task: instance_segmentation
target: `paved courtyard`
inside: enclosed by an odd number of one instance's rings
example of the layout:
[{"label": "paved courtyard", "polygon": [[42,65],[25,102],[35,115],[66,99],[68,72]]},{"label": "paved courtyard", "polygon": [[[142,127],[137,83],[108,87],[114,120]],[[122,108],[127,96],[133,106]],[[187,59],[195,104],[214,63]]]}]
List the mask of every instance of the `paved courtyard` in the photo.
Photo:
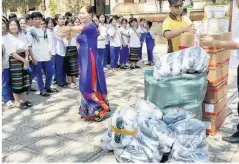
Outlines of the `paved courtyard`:
[{"label": "paved courtyard", "polygon": [[[88,122],[81,120],[78,114],[78,108],[80,96],[78,89],[64,89],[58,93],[53,95],[49,98],[44,98],[37,94],[29,94],[29,98],[35,105],[30,109],[23,111],[14,108],[8,109],[3,113],[2,126],[2,162],[19,162],[23,163],[32,162],[53,162],[57,163],[68,162],[116,162],[112,152],[108,153],[103,151],[100,147],[100,140],[102,135],[109,126],[110,118],[99,123],[93,122]],[[236,87],[236,67],[230,67],[229,87],[228,96],[228,109],[232,109],[232,113],[228,116],[223,126],[215,136],[210,136],[207,138],[210,158],[210,162],[239,162],[239,148],[238,144],[230,144],[221,140],[221,136],[229,135],[236,131],[236,125],[239,121],[236,110],[238,99]],[[108,97],[110,106],[113,111],[122,106],[129,105],[133,105],[138,98],[144,98],[144,78],[143,74],[145,69],[152,69],[149,67],[144,67],[137,70],[125,70],[114,73],[106,71],[107,84],[108,90]],[[166,51],[166,47],[164,45],[156,46],[156,58]]]}]

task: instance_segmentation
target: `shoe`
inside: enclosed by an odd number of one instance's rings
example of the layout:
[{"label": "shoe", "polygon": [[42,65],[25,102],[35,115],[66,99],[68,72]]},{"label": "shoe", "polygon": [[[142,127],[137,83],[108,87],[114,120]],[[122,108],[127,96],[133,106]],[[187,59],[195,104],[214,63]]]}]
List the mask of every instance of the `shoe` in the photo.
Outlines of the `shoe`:
[{"label": "shoe", "polygon": [[130,66],[130,69],[135,69],[135,67],[134,66]]},{"label": "shoe", "polygon": [[120,65],[117,64],[116,68],[120,68]]},{"label": "shoe", "polygon": [[60,91],[55,88],[50,88],[45,90],[47,91],[45,92],[52,93],[58,92]]},{"label": "shoe", "polygon": [[72,89],[73,89],[77,87],[74,83],[72,83],[67,86]]},{"label": "shoe", "polygon": [[20,103],[20,104],[19,108],[23,110],[23,109],[27,109],[29,107],[24,103]]},{"label": "shoe", "polygon": [[237,132],[233,135],[228,137],[222,137],[222,140],[230,143],[239,143],[239,136],[237,136],[234,135],[237,134],[238,135],[239,133],[239,132]]},{"label": "shoe", "polygon": [[52,82],[53,85],[57,85],[57,82],[55,81]]},{"label": "shoe", "polygon": [[10,99],[6,104],[6,105],[8,108],[12,108],[16,106],[14,104]]},{"label": "shoe", "polygon": [[40,95],[44,97],[49,97],[51,95],[45,91],[42,91],[41,90]]},{"label": "shoe", "polygon": [[140,68],[140,67],[136,65],[135,68]]},{"label": "shoe", "polygon": [[38,91],[34,88],[30,88],[29,91],[31,92],[35,92]]},{"label": "shoe", "polygon": [[66,88],[68,87],[68,84],[58,84],[59,87]]},{"label": "shoe", "polygon": [[128,69],[129,67],[125,65],[124,68],[124,69]]},{"label": "shoe", "polygon": [[149,63],[145,64],[149,66],[151,64]]},{"label": "shoe", "polygon": [[33,105],[31,102],[27,101],[24,103],[27,107],[32,107]]},{"label": "shoe", "polygon": [[150,66],[154,66],[154,63],[150,63]]}]

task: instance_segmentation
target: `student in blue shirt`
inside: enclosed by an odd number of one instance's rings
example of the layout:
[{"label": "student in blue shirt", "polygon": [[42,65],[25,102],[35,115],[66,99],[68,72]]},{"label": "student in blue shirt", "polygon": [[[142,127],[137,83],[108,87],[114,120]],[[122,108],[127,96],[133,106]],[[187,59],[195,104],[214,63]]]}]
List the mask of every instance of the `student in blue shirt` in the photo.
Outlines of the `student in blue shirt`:
[{"label": "student in blue shirt", "polygon": [[152,22],[151,21],[147,21],[145,24],[145,27],[147,31],[145,33],[145,38],[147,50],[148,58],[148,63],[145,65],[149,65],[152,66],[153,64],[153,52],[155,44],[155,38],[154,33],[150,30],[152,26]]}]

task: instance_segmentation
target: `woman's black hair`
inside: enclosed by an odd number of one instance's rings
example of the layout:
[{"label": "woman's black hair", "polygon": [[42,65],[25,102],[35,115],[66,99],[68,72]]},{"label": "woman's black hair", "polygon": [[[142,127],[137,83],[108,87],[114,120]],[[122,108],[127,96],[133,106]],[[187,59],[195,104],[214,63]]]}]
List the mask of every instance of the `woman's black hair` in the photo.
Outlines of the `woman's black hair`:
[{"label": "woman's black hair", "polygon": [[37,18],[43,18],[43,15],[39,12],[33,12],[31,15],[31,17],[32,19]]},{"label": "woman's black hair", "polygon": [[109,23],[111,24],[113,20],[116,20],[117,21],[116,17],[114,17],[110,19]]},{"label": "woman's black hair", "polygon": [[8,27],[10,30],[9,26],[10,28],[10,23],[14,21],[17,25],[18,27],[18,32],[21,32],[20,24],[18,20],[15,18],[13,18],[9,20]]},{"label": "woman's black hair", "polygon": [[146,21],[144,18],[140,18],[140,22],[145,21]]},{"label": "woman's black hair", "polygon": [[9,29],[8,25],[9,21],[8,22],[7,16],[6,18],[3,14],[2,16],[2,21],[5,23],[7,31],[9,31]]},{"label": "woman's black hair", "polygon": [[9,14],[8,18],[9,20],[15,18],[17,19],[17,15],[14,13],[10,13],[12,14]]},{"label": "woman's black hair", "polygon": [[31,19],[31,15],[30,14],[26,14],[25,17],[25,18],[28,22],[29,19]]},{"label": "woman's black hair", "polygon": [[129,21],[130,24],[135,21],[136,23],[137,21],[137,19],[135,18],[130,18]]},{"label": "woman's black hair", "polygon": [[68,19],[69,19],[73,16],[72,13],[68,12],[65,13],[65,18]]},{"label": "woman's black hair", "polygon": [[63,16],[60,14],[56,14],[55,17],[55,21],[57,22],[60,16]]},{"label": "woman's black hair", "polygon": [[106,18],[105,19],[104,23],[106,24],[107,22],[107,16],[103,14],[99,14],[98,17],[99,20],[102,15]]},{"label": "woman's black hair", "polygon": [[126,22],[127,25],[128,21],[128,20],[124,18],[123,18],[120,23],[123,24],[123,22]]},{"label": "woman's black hair", "polygon": [[65,26],[66,26],[70,23],[74,24],[74,20],[71,18],[67,19],[65,22]]},{"label": "woman's black hair", "polygon": [[[169,0],[168,1],[170,5],[171,6],[172,6],[178,3],[180,0]],[[184,0],[181,0],[182,1]]]},{"label": "woman's black hair", "polygon": [[150,29],[152,26],[152,21],[147,21],[146,23],[149,27]]},{"label": "woman's black hair", "polygon": [[50,21],[51,20],[55,28],[56,24],[56,23],[54,19],[50,17],[47,17],[45,21],[47,27]]},{"label": "woman's black hair", "polygon": [[81,20],[77,17],[73,17],[75,18],[72,18],[72,19],[75,24],[75,22],[78,18],[79,22]]}]

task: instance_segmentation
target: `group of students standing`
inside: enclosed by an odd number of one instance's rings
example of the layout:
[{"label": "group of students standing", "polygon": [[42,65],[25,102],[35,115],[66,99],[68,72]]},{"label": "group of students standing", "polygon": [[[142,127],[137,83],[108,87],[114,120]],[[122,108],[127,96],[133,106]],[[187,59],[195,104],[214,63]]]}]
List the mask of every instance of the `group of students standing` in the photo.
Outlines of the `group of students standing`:
[{"label": "group of students standing", "polygon": [[[38,88],[41,96],[48,97],[52,93],[59,91],[51,85],[55,84],[61,87],[77,88],[76,82],[76,78],[81,70],[81,65],[85,65],[81,61],[81,56],[78,51],[81,45],[77,41],[78,35],[73,36],[69,34],[63,37],[58,36],[56,33],[58,29],[65,26],[70,27],[82,25],[78,17],[72,17],[71,13],[67,12],[65,16],[56,13],[55,18],[49,17],[45,19],[43,15],[39,12],[33,12],[32,14],[28,14],[23,18],[18,19],[16,15],[10,14],[8,19],[4,16],[2,17],[3,53],[2,51],[3,63],[3,79],[2,86],[3,90],[2,94],[4,101],[8,107],[18,107],[23,110],[34,105],[27,98],[27,93],[37,91],[31,86],[34,78],[36,78]],[[115,72],[117,68],[124,69],[132,69],[139,68],[138,63],[142,58],[142,46],[144,41],[146,42],[148,55],[148,61],[147,65],[153,65],[153,51],[155,43],[154,33],[150,30],[152,22],[140,19],[139,24],[136,18],[130,18],[129,21],[121,16],[112,16],[108,17],[102,14],[92,16],[92,20],[96,26],[98,31],[97,46],[97,54],[99,57],[102,68],[110,64],[110,68]],[[130,67],[127,66],[129,61]],[[45,83],[43,80],[45,76]]]}]

